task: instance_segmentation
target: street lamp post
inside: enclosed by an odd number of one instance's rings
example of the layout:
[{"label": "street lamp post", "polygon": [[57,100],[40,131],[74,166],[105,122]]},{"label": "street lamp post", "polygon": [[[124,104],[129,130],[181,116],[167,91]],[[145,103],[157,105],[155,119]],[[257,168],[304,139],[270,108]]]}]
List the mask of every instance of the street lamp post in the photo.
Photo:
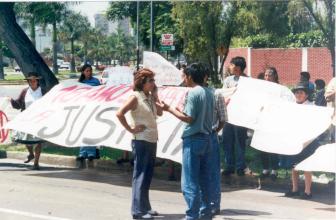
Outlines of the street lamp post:
[{"label": "street lamp post", "polygon": [[153,1],[151,1],[150,4],[150,51],[153,51]]},{"label": "street lamp post", "polygon": [[136,40],[136,46],[137,62],[137,70],[139,70],[140,55],[139,52],[139,1],[137,1],[137,25]]}]

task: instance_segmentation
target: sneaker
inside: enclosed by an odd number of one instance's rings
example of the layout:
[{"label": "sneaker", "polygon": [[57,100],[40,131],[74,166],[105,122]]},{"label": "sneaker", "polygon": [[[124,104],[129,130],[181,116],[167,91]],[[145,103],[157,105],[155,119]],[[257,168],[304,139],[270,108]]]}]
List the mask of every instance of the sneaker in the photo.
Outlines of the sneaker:
[{"label": "sneaker", "polygon": [[304,192],[301,196],[300,194],[300,198],[306,200],[311,200],[312,198],[312,194],[310,194],[312,193],[308,194]]},{"label": "sneaker", "polygon": [[234,171],[232,170],[224,170],[222,174],[224,176],[231,176],[229,175],[234,174]]},{"label": "sneaker", "polygon": [[286,192],[284,196],[287,197],[299,197],[300,195],[299,191],[296,191],[294,192],[290,190],[291,191]]},{"label": "sneaker", "polygon": [[153,216],[157,216],[160,214],[156,211],[154,210],[150,210],[146,213],[152,215]]},{"label": "sneaker", "polygon": [[147,213],[148,214],[142,215],[133,215],[133,219],[154,219],[153,216]]}]

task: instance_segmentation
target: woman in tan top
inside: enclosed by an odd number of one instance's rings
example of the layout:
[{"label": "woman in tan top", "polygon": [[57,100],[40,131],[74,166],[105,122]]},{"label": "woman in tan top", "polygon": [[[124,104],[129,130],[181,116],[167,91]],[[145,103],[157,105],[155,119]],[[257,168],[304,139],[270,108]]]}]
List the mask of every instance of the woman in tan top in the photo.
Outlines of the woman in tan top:
[{"label": "woman in tan top", "polygon": [[[132,150],[134,157],[134,167],[132,185],[132,211],[133,219],[151,219],[158,214],[157,212],[152,210],[149,200],[149,190],[152,178],[155,161],[158,136],[156,117],[162,115],[162,108],[155,103],[160,103],[157,93],[157,89],[154,78],[154,74],[151,70],[143,68],[138,71],[134,74],[134,92],[122,107],[117,111],[117,117],[126,130],[133,134],[132,146]],[[130,111],[130,123],[125,119],[125,114]]]}]

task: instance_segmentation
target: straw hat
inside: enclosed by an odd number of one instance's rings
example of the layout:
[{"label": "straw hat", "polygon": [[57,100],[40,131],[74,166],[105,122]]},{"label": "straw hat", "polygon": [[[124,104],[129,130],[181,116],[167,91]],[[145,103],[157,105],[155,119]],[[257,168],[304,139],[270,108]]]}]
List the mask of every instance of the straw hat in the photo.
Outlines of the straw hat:
[{"label": "straw hat", "polygon": [[34,79],[38,80],[42,78],[42,77],[37,74],[38,73],[32,72],[30,72],[26,75],[28,76],[24,79],[29,80]]}]

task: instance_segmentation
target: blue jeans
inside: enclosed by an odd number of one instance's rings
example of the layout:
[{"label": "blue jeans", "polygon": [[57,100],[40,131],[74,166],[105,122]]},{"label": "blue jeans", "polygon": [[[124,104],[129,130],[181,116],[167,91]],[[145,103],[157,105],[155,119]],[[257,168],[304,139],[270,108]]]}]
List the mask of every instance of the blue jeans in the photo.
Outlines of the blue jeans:
[{"label": "blue jeans", "polygon": [[91,157],[96,158],[97,154],[96,156],[96,147],[93,147],[89,146],[87,147],[80,147],[79,156],[80,157],[86,158]]},{"label": "blue jeans", "polygon": [[[210,188],[211,174],[210,172],[211,168],[210,164],[211,148],[211,144],[210,135],[209,135],[199,133],[194,135],[183,138],[182,172],[182,179],[181,184],[183,195],[187,204],[186,219],[189,220],[199,219],[200,215],[205,217],[211,215],[210,202]],[[201,200],[204,207],[203,207],[201,211]]]},{"label": "blue jeans", "polygon": [[132,186],[132,207],[131,209],[132,215],[143,215],[147,213],[151,208],[149,197],[149,190],[153,174],[155,162],[157,144],[141,140],[132,140],[132,150],[134,157],[134,164]]},{"label": "blue jeans", "polygon": [[211,179],[210,184],[210,199],[211,209],[218,210],[220,209],[221,195],[221,182],[220,167],[221,169],[220,160],[220,151],[217,132],[213,132],[211,135],[211,145],[212,149],[210,157],[210,167],[211,165],[210,172]]},{"label": "blue jeans", "polygon": [[[227,122],[224,126],[223,131],[223,145],[224,149],[225,169],[227,170],[234,171],[235,169],[235,161],[236,163],[236,169],[238,170],[242,170],[246,168],[245,159],[245,151],[247,135],[247,129],[243,127],[238,126],[228,123]],[[236,148],[236,161],[234,158],[235,150]]]}]

